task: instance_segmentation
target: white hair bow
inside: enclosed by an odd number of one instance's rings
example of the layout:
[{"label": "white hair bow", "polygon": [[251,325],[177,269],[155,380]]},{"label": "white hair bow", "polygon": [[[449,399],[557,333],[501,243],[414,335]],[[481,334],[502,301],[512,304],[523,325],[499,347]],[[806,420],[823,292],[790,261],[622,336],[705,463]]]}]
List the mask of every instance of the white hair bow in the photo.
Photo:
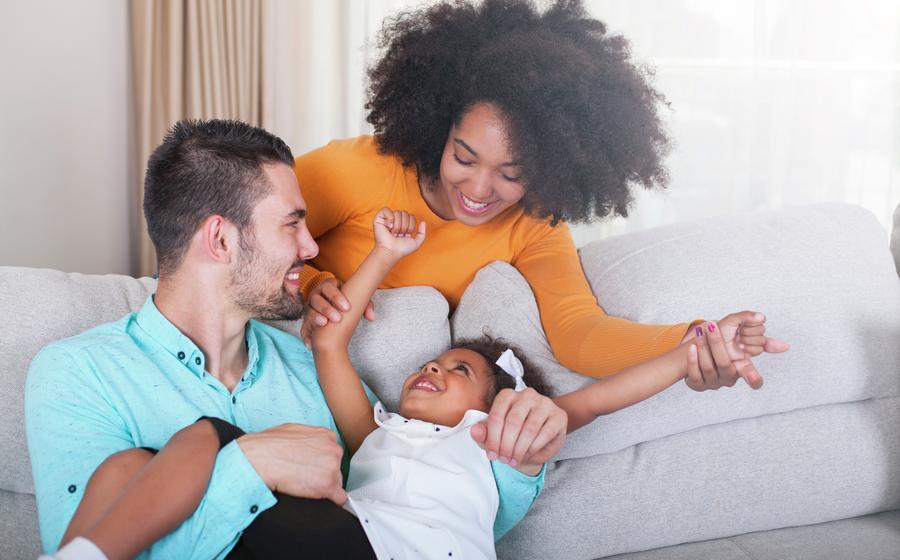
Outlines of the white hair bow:
[{"label": "white hair bow", "polygon": [[515,391],[523,391],[526,387],[523,379],[524,373],[524,368],[521,362],[515,355],[511,349],[506,349],[500,356],[496,362],[498,366],[515,379]]}]

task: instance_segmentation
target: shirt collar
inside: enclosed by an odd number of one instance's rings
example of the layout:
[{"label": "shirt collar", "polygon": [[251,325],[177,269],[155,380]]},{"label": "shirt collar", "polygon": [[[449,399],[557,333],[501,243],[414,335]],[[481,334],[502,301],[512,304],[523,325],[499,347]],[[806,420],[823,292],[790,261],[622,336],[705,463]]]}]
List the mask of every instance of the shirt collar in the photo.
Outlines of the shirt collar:
[{"label": "shirt collar", "polygon": [[[153,295],[149,295],[143,307],[139,311],[136,318],[137,325],[152,338],[166,351],[182,363],[200,379],[207,375],[205,370],[206,360],[205,355],[193,341],[185,335],[160,312],[153,300]],[[258,340],[251,320],[245,330],[245,338],[248,350],[248,365],[245,378],[255,379],[258,375],[257,366],[259,358]]]},{"label": "shirt collar", "polygon": [[408,437],[441,438],[448,437],[487,419],[489,415],[484,412],[472,409],[466,411],[463,418],[456,425],[451,427],[415,419],[408,419],[396,413],[387,412],[379,400],[374,407],[374,420],[378,426],[389,431],[402,433]]}]

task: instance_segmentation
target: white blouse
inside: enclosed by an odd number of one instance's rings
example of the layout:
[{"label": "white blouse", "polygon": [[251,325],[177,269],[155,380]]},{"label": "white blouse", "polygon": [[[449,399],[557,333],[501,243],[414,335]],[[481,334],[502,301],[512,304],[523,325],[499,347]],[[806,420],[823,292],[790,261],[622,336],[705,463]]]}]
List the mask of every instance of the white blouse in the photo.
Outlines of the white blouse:
[{"label": "white blouse", "polygon": [[386,413],[380,402],[375,405],[374,416],[379,427],[368,436],[352,459],[348,484],[348,509],[358,517],[379,560],[443,559],[495,559],[493,527],[499,502],[496,484],[491,466],[485,452],[475,443],[468,430],[471,426],[486,419],[488,414],[475,410],[468,410],[459,424],[449,427]]}]

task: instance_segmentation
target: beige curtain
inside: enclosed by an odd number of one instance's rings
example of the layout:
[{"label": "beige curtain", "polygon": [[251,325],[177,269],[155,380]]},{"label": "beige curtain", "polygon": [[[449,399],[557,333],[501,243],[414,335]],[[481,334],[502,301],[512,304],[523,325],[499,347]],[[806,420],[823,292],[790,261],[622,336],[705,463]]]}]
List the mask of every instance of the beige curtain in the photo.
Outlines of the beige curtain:
[{"label": "beige curtain", "polygon": [[152,275],[156,270],[155,252],[147,234],[141,204],[143,197],[143,182],[147,159],[175,121],[185,118],[232,118],[260,126],[261,120],[264,19],[264,0],[133,0],[131,18],[133,68],[139,177],[135,179],[137,190],[136,204],[137,274]]}]

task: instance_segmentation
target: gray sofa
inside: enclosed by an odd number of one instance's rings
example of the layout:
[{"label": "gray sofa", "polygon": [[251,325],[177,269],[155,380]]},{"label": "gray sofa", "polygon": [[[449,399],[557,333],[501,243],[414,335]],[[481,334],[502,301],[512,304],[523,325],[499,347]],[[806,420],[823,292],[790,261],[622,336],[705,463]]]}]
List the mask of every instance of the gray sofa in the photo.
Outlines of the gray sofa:
[{"label": "gray sofa", "polygon": [[[592,243],[581,250],[582,264],[601,305],[610,313],[644,322],[675,322],[699,317],[714,318],[745,308],[765,310],[770,334],[789,340],[794,347],[785,355],[759,357],[757,364],[767,382],[755,392],[744,386],[697,394],[681,383],[641,404],[599,420],[570,436],[561,456],[548,468],[546,489],[527,518],[497,545],[500,558],[736,559],[827,558],[900,559],[900,284],[885,232],[870,213],[852,205],[826,204],[719,220],[675,225]],[[35,558],[39,549],[33,489],[23,429],[23,385],[28,362],[42,345],[136,310],[154,287],[153,280],[114,276],[94,276],[0,266],[0,315],[5,320],[0,341],[0,388],[6,397],[0,420],[0,559]],[[513,267],[497,262],[480,271],[450,320],[446,301],[432,288],[418,287],[378,292],[379,321],[359,326],[351,351],[363,374],[389,407],[396,404],[401,379],[424,358],[443,350],[452,337],[478,335],[486,329],[524,347],[562,393],[592,381],[566,370],[554,360],[542,332],[533,295]]]}]

